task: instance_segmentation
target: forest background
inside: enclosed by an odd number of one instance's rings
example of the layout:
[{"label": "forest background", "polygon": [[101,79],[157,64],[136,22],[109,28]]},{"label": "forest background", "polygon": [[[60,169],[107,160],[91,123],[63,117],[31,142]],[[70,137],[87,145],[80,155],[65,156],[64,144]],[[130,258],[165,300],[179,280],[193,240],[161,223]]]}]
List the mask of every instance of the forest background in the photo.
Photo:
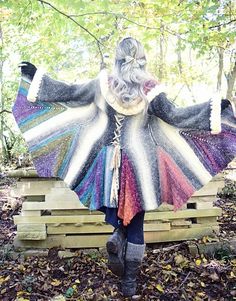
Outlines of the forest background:
[{"label": "forest background", "polygon": [[29,61],[38,66],[45,68],[54,78],[73,83],[89,78],[94,77],[99,73],[101,64],[106,63],[108,69],[112,70],[114,58],[114,50],[118,41],[125,36],[133,36],[142,42],[146,50],[148,62],[148,69],[161,83],[165,84],[168,95],[179,107],[208,100],[218,89],[223,97],[231,98],[235,91],[236,67],[236,0],[230,0],[134,0],[75,0],[71,1],[61,0],[0,0],[0,44],[1,48],[0,65],[0,170],[8,165],[19,164],[19,160],[27,155],[27,148],[10,112],[17,93],[20,75],[18,64],[22,61]]}]

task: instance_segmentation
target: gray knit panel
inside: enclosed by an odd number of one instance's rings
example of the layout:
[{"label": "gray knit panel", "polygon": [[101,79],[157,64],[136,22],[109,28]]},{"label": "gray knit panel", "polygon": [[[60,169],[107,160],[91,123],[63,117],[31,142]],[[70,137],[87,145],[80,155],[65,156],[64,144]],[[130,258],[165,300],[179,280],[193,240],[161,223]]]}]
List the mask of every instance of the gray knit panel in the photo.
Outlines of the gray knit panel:
[{"label": "gray knit panel", "polygon": [[94,99],[95,95],[97,78],[89,82],[84,84],[69,84],[59,81],[52,79],[48,76],[44,75],[41,82],[40,87],[37,98],[39,100],[49,102],[63,102],[74,101],[78,102],[78,105],[83,105],[91,103]]},{"label": "gray knit panel", "polygon": [[140,245],[138,244],[134,244],[129,242],[127,243],[126,256],[126,260],[129,261],[139,261],[141,262],[144,256],[145,250],[146,245],[144,244]]},{"label": "gray knit panel", "polygon": [[166,122],[179,128],[197,129],[210,130],[210,120],[211,108],[210,101],[195,105],[184,108],[179,108],[175,106],[172,102],[168,100],[165,93],[161,93],[155,97],[153,101],[149,104],[148,113],[156,116],[160,118]]}]

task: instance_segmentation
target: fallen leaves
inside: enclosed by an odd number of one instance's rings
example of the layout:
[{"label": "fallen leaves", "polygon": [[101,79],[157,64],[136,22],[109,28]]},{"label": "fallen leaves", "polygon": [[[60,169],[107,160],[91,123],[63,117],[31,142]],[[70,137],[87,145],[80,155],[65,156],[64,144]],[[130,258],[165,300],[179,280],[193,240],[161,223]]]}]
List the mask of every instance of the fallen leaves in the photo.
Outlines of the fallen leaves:
[{"label": "fallen leaves", "polygon": [[[19,255],[12,257],[10,253],[11,247],[7,243],[11,243],[14,226],[12,220],[13,208],[4,211],[4,218],[1,222],[1,229],[4,234],[4,240],[0,242],[5,251],[0,254],[0,289],[1,301],[112,301],[119,301],[123,300],[119,287],[119,280],[107,269],[106,264],[107,259],[100,252],[83,253],[83,250],[76,253],[53,248],[49,250],[48,256],[41,257],[33,256],[25,258]],[[216,256],[190,255],[187,243],[158,244],[158,249],[148,248],[138,279],[138,286],[137,295],[133,296],[132,300],[153,301],[231,301],[236,300],[236,258],[230,254],[221,252]],[[231,228],[236,229],[232,214],[235,214],[235,203],[228,201],[222,202],[223,210],[228,213],[221,220],[223,226],[226,219],[227,233],[231,234]],[[220,240],[206,236],[201,239],[204,244]],[[5,192],[1,191],[2,195],[6,197]],[[0,204],[0,218],[2,213]]]}]

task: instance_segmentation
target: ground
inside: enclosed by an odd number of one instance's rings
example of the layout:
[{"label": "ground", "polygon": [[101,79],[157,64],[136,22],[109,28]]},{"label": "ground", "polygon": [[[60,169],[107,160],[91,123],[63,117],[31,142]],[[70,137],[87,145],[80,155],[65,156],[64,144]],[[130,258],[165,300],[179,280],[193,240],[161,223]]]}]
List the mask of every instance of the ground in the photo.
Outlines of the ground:
[{"label": "ground", "polygon": [[[96,301],[103,300],[125,300],[119,292],[119,279],[108,270],[106,264],[106,254],[97,250],[80,250],[62,259],[60,250],[56,248],[48,250],[39,256],[26,256],[26,253],[15,251],[12,244],[16,231],[12,217],[20,212],[22,200],[18,198],[11,198],[8,193],[15,181],[2,176],[0,180],[0,289],[0,301],[22,301],[26,300],[35,301],[46,301],[50,300],[57,301],[73,300],[82,301],[92,300]],[[189,242],[149,245],[138,278],[138,285],[137,296],[133,296],[133,300],[179,301],[183,300],[190,301],[231,301],[236,300],[236,253],[225,249],[217,249],[212,256],[200,254],[192,256],[189,251]],[[215,238],[205,237],[201,240],[192,241],[193,244],[204,243],[211,241],[231,241],[235,239],[236,221],[236,208],[235,187],[231,182],[225,189],[223,194],[217,198],[216,205],[223,209],[223,216],[219,219],[220,225],[220,234]]]}]

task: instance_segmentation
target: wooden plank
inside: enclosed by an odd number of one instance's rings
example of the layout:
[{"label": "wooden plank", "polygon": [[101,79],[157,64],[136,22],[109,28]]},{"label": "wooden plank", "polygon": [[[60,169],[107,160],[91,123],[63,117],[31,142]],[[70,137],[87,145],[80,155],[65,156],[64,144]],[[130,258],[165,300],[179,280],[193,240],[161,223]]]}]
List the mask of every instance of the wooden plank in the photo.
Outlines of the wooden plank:
[{"label": "wooden plank", "polygon": [[216,222],[209,223],[211,222],[207,223],[201,223],[203,224],[198,223],[194,224],[196,223],[192,223],[190,227],[195,228],[210,227],[214,226],[218,226],[219,228],[219,224]]},{"label": "wooden plank", "polygon": [[[51,190],[47,195],[46,193],[45,200],[47,202],[67,202],[77,202],[79,201],[79,199],[76,193],[72,191],[68,188],[65,188],[68,190],[64,191],[64,188],[62,192],[60,191],[62,190],[61,188],[57,188],[55,192],[53,190],[55,189],[51,189]],[[81,204],[81,206],[83,206],[82,203],[78,202]]]},{"label": "wooden plank", "polygon": [[100,222],[104,222],[104,216],[102,215],[90,215],[70,216],[48,216],[44,215],[46,216],[35,217],[25,216],[14,216],[14,220],[15,224],[30,223],[41,223],[46,224],[71,223],[87,223]]},{"label": "wooden plank", "polygon": [[19,189],[15,188],[11,188],[9,195],[12,197],[21,197],[22,195],[21,196],[21,191]]},{"label": "wooden plank", "polygon": [[214,182],[210,182],[203,187],[199,190],[194,193],[193,196],[208,196],[212,195],[213,196],[217,194],[225,185],[224,181],[223,180],[221,181]]},{"label": "wooden plank", "polygon": [[22,224],[17,226],[17,238],[20,240],[45,240],[47,236],[46,231],[46,225],[40,224],[30,224],[24,225],[26,224]]},{"label": "wooden plank", "polygon": [[17,231],[17,237],[19,240],[23,240],[38,241],[44,240],[48,237],[47,236],[46,232],[42,231],[43,232],[30,232],[26,231],[26,232]]},{"label": "wooden plank", "polygon": [[[81,226],[69,225],[64,225],[64,224],[57,227],[56,227],[49,225],[47,228],[47,233],[50,234],[70,234],[85,233],[83,234],[90,233],[101,233],[99,234],[106,233],[112,233],[113,231],[113,227],[105,224],[99,225],[82,224]],[[170,224],[168,223],[160,223],[158,224],[144,224],[144,230],[145,232],[150,231],[166,231],[170,230]]]},{"label": "wooden plank", "polygon": [[209,202],[198,202],[195,204],[195,208],[198,209],[208,209],[213,208],[213,202],[211,201]]},{"label": "wooden plank", "polygon": [[66,188],[70,190],[71,192],[71,190],[68,186],[64,181],[60,180],[61,181],[57,181],[54,186],[54,190],[55,192],[56,188]]},{"label": "wooden plank", "polygon": [[75,209],[69,210],[71,209],[63,210],[51,210],[51,214],[52,216],[56,216],[73,215],[71,216],[75,215],[78,215],[85,214],[85,211],[86,210],[87,210],[87,214],[90,214],[90,211],[87,209],[85,207],[85,210],[83,210],[79,209]]},{"label": "wooden plank", "polygon": [[144,232],[157,231],[169,231],[171,228],[170,223],[154,223],[148,224],[144,223]]},{"label": "wooden plank", "polygon": [[204,202],[214,202],[215,200],[215,195],[213,196],[192,196],[187,202],[187,204],[191,203]]},{"label": "wooden plank", "polygon": [[71,236],[59,235],[51,235],[46,238],[46,240],[42,241],[22,241],[16,238],[14,241],[14,245],[17,247],[32,248],[50,248],[54,247],[71,248],[91,248],[104,247],[108,238],[111,234],[103,235],[93,235],[89,234],[91,235],[75,235]]},{"label": "wooden plank", "polygon": [[176,229],[164,232],[146,232],[145,235],[145,242],[148,243],[168,242],[169,241],[179,241],[200,238],[207,235],[213,235],[219,231],[219,226],[214,226],[212,227],[191,228],[183,229]]},{"label": "wooden plank", "polygon": [[66,202],[62,201],[57,201],[53,200],[55,201],[37,202],[39,203],[33,202],[25,202],[22,204],[22,208],[25,210],[66,210],[64,209],[73,210],[75,209],[84,210],[82,211],[87,210],[90,212],[90,211],[79,202],[79,200],[75,201],[70,201]]},{"label": "wooden plank", "polygon": [[41,210],[36,210],[28,211],[22,210],[21,215],[22,216],[41,216]]},{"label": "wooden plank", "polygon": [[101,224],[103,225],[84,224],[80,225],[82,226],[68,225],[62,224],[57,227],[49,225],[47,227],[47,233],[48,235],[53,234],[78,234],[99,233],[111,233],[113,232],[113,228],[111,225]]},{"label": "wooden plank", "polygon": [[26,196],[24,202],[44,202],[45,200],[45,195],[37,195],[33,196]]},{"label": "wooden plank", "polygon": [[174,212],[157,212],[155,211],[151,212],[147,212],[145,215],[145,220],[166,220],[170,219],[187,218],[201,217],[216,216],[220,216],[222,212],[222,209],[220,208],[215,207],[211,209],[205,209],[201,210],[193,209],[181,210]]},{"label": "wooden plank", "polygon": [[[73,223],[104,222],[104,216],[96,214],[93,215],[69,216],[52,216],[30,217],[14,216],[14,220],[15,224],[22,223]],[[156,212],[156,211],[145,213],[145,220],[163,220],[183,218],[205,217],[218,216],[223,212],[220,208],[213,208],[211,209],[204,209],[198,210],[196,209],[180,210],[176,212]]]},{"label": "wooden plank", "polygon": [[191,220],[180,219],[176,219],[176,220],[171,221],[171,227],[176,227],[189,226],[193,223],[192,222]]},{"label": "wooden plank", "polygon": [[17,231],[26,232],[26,231],[31,232],[29,231],[34,232],[46,231],[46,225],[44,224],[39,224],[41,223],[35,224],[37,223],[33,223],[31,224],[21,224],[17,225]]},{"label": "wooden plank", "polygon": [[[105,235],[93,235],[88,235],[54,235],[50,235],[43,241],[21,241],[15,238],[14,244],[16,247],[33,248],[49,248],[58,246],[64,248],[90,248],[104,247],[109,236],[109,234]],[[214,235],[214,233],[218,231],[218,226],[209,228],[207,227],[198,228],[178,229],[168,231],[158,232],[155,231],[151,232],[145,232],[145,243],[155,243],[169,241],[180,241],[198,238],[208,235]]]},{"label": "wooden plank", "polygon": [[30,169],[25,169],[21,168],[23,169],[11,170],[6,172],[7,176],[10,177],[17,177],[15,178],[22,177],[38,177],[36,170],[34,169],[28,168]]},{"label": "wooden plank", "polygon": [[217,223],[217,217],[197,217],[196,220],[197,224],[206,224],[213,223]]},{"label": "wooden plank", "polygon": [[[174,206],[170,204],[166,203],[164,203],[160,205],[155,211],[162,211],[160,212],[167,211],[174,211]],[[187,204],[183,204],[179,210],[183,210],[187,209]]]},{"label": "wooden plank", "polygon": [[53,186],[55,182],[55,181],[30,181],[28,182],[18,182],[17,185],[17,189],[20,193],[22,196],[35,195],[45,195],[50,192],[50,190]]}]

